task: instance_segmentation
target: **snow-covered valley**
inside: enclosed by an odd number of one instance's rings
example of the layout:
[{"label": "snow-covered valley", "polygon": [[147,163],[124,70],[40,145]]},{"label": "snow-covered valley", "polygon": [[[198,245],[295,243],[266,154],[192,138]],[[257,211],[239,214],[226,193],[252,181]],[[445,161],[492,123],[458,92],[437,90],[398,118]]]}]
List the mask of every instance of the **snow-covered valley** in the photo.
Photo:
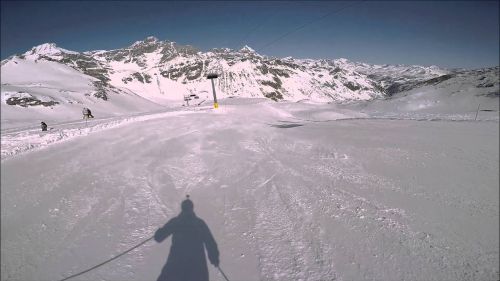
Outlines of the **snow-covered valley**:
[{"label": "snow-covered valley", "polygon": [[[474,122],[475,108],[451,114],[439,108],[413,115],[396,110],[383,115],[381,102],[339,105],[304,102],[274,102],[264,99],[221,99],[220,108],[202,107],[173,107],[146,113],[91,119],[87,124],[81,120],[48,124],[53,129],[42,133],[38,127],[13,127],[2,130],[1,200],[2,280],[58,280],[84,270],[121,253],[149,237],[168,220],[179,213],[181,202],[188,193],[195,204],[195,213],[207,223],[219,247],[221,267],[230,280],[497,280],[499,276],[499,147],[498,112],[482,112]],[[169,239],[161,244],[151,241],[114,261],[71,280],[155,280],[167,258],[170,243]],[[209,265],[210,280],[225,280],[215,267]],[[407,97],[392,97],[400,105],[408,103]]]}]

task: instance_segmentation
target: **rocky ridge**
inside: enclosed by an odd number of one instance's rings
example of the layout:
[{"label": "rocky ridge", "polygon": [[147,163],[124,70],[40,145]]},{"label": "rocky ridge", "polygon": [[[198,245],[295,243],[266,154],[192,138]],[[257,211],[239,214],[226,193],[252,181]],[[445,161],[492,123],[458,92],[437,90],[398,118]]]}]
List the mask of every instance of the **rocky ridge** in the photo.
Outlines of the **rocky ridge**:
[{"label": "rocky ridge", "polygon": [[[174,84],[180,86],[188,92],[207,96],[212,91],[206,79],[208,73],[217,73],[219,77],[216,81],[217,93],[222,97],[265,97],[276,101],[283,100],[297,101],[305,99],[326,102],[343,102],[383,98],[421,86],[440,83],[465,72],[448,70],[437,67],[378,65],[351,62],[345,59],[321,60],[267,57],[257,53],[251,48],[246,46],[239,50],[224,48],[203,52],[189,45],[182,45],[169,41],[161,41],[154,37],[149,37],[124,48],[106,51],[73,52],[58,47],[52,43],[40,45],[23,54],[2,61],[2,66],[9,60],[16,59],[37,61],[42,60],[50,61],[66,65],[94,78],[95,97],[106,101],[109,95],[124,90],[132,92],[151,100],[158,96],[168,96]],[[485,82],[485,86],[499,81]]]}]

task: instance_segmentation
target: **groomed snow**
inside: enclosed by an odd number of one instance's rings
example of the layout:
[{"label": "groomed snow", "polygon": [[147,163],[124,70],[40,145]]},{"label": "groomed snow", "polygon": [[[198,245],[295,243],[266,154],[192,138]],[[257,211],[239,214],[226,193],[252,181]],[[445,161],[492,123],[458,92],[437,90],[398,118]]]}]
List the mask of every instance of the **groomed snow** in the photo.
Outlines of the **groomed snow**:
[{"label": "groomed snow", "polygon": [[[58,280],[93,266],[120,253],[149,237],[168,220],[179,213],[181,201],[190,193],[196,212],[207,223],[215,238],[221,254],[221,267],[230,280],[497,280],[499,276],[499,177],[498,118],[487,121],[455,121],[450,114],[444,121],[369,119],[377,107],[359,113],[356,105],[342,106],[309,103],[275,103],[259,99],[221,99],[219,110],[209,107],[179,108],[153,113],[98,120],[61,123],[48,132],[20,128],[2,132],[1,199],[1,258],[2,280]],[[170,242],[168,238],[162,245],[152,241],[114,261],[72,280],[156,280],[167,258]],[[209,264],[210,280],[224,280],[219,272]]]}]

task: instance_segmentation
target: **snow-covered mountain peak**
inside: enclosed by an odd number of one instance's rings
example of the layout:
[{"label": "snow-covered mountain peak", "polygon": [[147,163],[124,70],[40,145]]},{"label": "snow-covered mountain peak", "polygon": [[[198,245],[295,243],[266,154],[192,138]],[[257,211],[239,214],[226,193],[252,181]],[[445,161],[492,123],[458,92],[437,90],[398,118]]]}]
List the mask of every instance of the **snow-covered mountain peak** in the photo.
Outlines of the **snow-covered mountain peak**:
[{"label": "snow-covered mountain peak", "polygon": [[54,43],[45,43],[34,47],[29,51],[23,54],[26,56],[39,55],[57,55],[62,53],[73,54],[78,54],[78,52],[70,51],[59,47]]},{"label": "snow-covered mountain peak", "polygon": [[130,47],[133,48],[139,46],[153,44],[161,43],[161,41],[157,38],[153,36],[148,36],[143,40],[137,41],[133,43]]},{"label": "snow-covered mountain peak", "polygon": [[240,52],[247,53],[256,53],[256,51],[252,48],[247,45],[244,46],[244,47],[240,49]]},{"label": "snow-covered mountain peak", "polygon": [[[453,74],[448,70],[433,66],[373,65],[351,61],[345,58],[333,59],[295,59],[291,57],[278,58],[259,55],[255,50],[246,45],[240,49],[218,48],[203,52],[190,45],[181,45],[169,40],[160,41],[156,37],[150,36],[125,48],[107,51],[103,50],[78,53],[65,50],[52,43],[39,45],[22,55],[2,61],[2,73],[15,72],[22,76],[19,69],[23,67],[37,69],[34,65],[39,64],[54,67],[59,64],[76,70],[85,76],[93,88],[87,89],[85,94],[104,100],[113,99],[117,89],[123,89],[154,102],[166,104],[174,100],[181,100],[186,93],[200,94],[212,91],[205,77],[211,73],[217,73],[219,77],[214,82],[221,97],[265,97],[276,101],[283,100],[296,101],[305,99],[326,102],[334,101],[341,102],[380,98],[416,88],[441,82],[451,78]],[[482,85],[487,88],[498,84],[480,80]],[[50,61],[49,65],[43,62]]]},{"label": "snow-covered mountain peak", "polygon": [[154,42],[158,42],[159,40],[159,39],[153,36],[148,36],[144,41],[144,42],[149,43]]},{"label": "snow-covered mountain peak", "polygon": [[349,64],[350,62],[348,59],[344,58],[338,58],[340,59],[335,59],[334,62],[338,64]]}]

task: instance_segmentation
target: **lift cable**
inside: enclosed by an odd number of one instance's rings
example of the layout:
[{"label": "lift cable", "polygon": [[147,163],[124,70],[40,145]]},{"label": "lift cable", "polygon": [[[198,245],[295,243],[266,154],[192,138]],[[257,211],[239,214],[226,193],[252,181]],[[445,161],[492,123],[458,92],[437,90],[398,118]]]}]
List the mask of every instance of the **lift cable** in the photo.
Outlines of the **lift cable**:
[{"label": "lift cable", "polygon": [[339,12],[346,9],[360,4],[366,1],[367,0],[362,0],[364,1],[357,2],[353,4],[349,5],[347,5],[338,9],[333,10],[320,17],[314,19],[300,26],[285,33],[279,37],[257,49],[256,51],[260,51],[270,46],[278,41],[299,30],[305,27],[326,17]]}]

